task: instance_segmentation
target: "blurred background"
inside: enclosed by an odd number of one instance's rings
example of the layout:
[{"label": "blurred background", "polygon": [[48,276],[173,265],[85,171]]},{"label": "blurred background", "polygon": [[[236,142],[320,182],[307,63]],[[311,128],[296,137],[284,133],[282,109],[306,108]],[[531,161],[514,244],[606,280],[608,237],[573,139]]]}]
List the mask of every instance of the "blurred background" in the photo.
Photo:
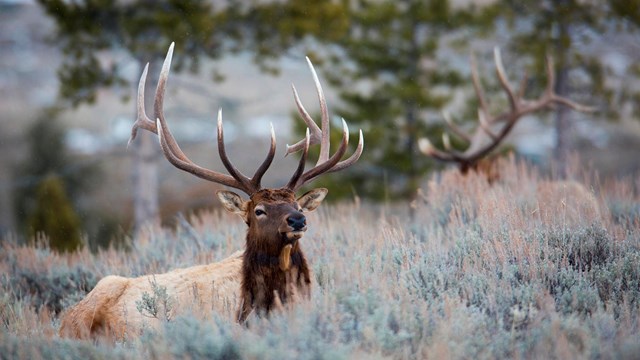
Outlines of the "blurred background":
[{"label": "blurred background", "polygon": [[[503,112],[509,105],[496,80],[492,48],[500,46],[507,74],[515,86],[526,72],[527,98],[537,98],[546,86],[545,59],[548,54],[555,62],[556,93],[596,109],[586,114],[560,108],[536,113],[521,120],[496,154],[511,151],[544,169],[582,166],[596,171],[603,178],[637,175],[640,165],[640,0],[575,0],[327,1],[218,1],[0,0],[0,235],[28,240],[44,232],[54,248],[65,251],[88,245],[93,250],[119,244],[144,224],[171,223],[179,214],[217,206],[214,191],[219,187],[176,169],[164,159],[155,139],[143,130],[128,148],[127,143],[136,114],[134,101],[143,64],[150,63],[147,85],[147,113],[152,114],[153,94],[162,62],[171,41],[177,43],[165,101],[165,114],[171,130],[189,157],[204,167],[223,171],[215,144],[215,115],[222,108],[229,156],[244,173],[252,173],[268,150],[269,122],[274,124],[278,142],[277,159],[262,183],[268,187],[283,186],[297,164],[297,155],[284,156],[285,144],[293,144],[303,136],[305,126],[296,112],[290,85],[294,83],[306,108],[319,120],[319,105],[305,55],[315,63],[327,97],[337,144],[342,116],[350,125],[352,149],[357,142],[357,129],[365,131],[365,151],[357,166],[324,178],[311,185],[329,187],[332,201],[355,198],[373,202],[410,202],[430,172],[446,166],[420,153],[416,142],[423,136],[441,148],[445,110],[459,126],[470,131],[478,126],[477,109],[479,104],[471,80],[470,56],[473,52],[492,112]],[[452,146],[463,151],[468,144],[452,138]]]}]

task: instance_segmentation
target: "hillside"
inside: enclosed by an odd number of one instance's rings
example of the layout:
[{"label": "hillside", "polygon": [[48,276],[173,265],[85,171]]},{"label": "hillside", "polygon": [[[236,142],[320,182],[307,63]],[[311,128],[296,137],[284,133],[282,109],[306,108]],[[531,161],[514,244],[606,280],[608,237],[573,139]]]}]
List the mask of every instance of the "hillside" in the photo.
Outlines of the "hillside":
[{"label": "hillside", "polygon": [[461,176],[456,170],[433,175],[425,188],[413,222],[406,215],[406,204],[373,205],[357,201],[323,207],[309,217],[310,229],[301,241],[315,273],[312,299],[277,312],[267,319],[253,318],[247,327],[235,324],[230,314],[209,315],[196,308],[164,320],[161,328],[113,345],[106,341],[89,342],[60,339],[57,334],[59,312],[85,295],[104,275],[139,276],[220,260],[243,246],[244,225],[240,219],[221,212],[205,212],[179,220],[175,228],[154,228],[130,241],[128,251],[113,249],[95,254],[85,251],[69,255],[56,255],[44,246],[23,246],[4,240],[0,254],[0,352],[2,358],[192,358],[282,358],[293,359],[330,358],[605,358],[633,359],[640,353],[640,183],[632,177],[605,182],[582,172],[567,182],[540,175],[534,167],[510,160],[500,163],[500,179],[490,184],[480,175]]}]

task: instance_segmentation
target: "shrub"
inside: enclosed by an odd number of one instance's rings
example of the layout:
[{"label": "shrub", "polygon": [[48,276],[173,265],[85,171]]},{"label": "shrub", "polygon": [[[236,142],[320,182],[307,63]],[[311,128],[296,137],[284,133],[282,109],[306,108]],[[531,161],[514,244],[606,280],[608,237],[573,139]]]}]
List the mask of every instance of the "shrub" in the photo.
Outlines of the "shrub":
[{"label": "shrub", "polygon": [[38,234],[45,234],[49,241],[49,246],[53,249],[62,252],[74,251],[82,247],[80,221],[67,197],[62,183],[58,177],[54,175],[50,175],[40,183],[37,189],[35,210],[29,215],[28,224],[29,230],[32,238],[36,238]]},{"label": "shrub", "polygon": [[544,238],[550,248],[543,256],[547,256],[557,263],[561,262],[562,258],[566,258],[570,266],[581,271],[589,271],[593,266],[604,265],[611,259],[614,249],[614,241],[603,227],[594,225],[591,226],[570,232],[556,229],[551,230]]},{"label": "shrub", "polygon": [[174,301],[168,294],[165,286],[158,285],[154,276],[153,279],[149,280],[152,288],[152,295],[145,291],[142,295],[142,299],[136,301],[136,309],[144,316],[155,318],[164,321],[171,321],[171,312],[174,302]]},{"label": "shrub", "polygon": [[[244,225],[219,212],[178,219],[175,228],[151,228],[137,235],[126,252],[113,248],[97,252],[56,253],[45,247],[0,243],[0,356],[38,358],[236,358],[267,359],[444,358],[633,358],[638,349],[640,302],[640,230],[633,221],[596,221],[581,217],[569,228],[560,221],[542,221],[532,203],[539,180],[534,174],[515,174],[513,181],[501,180],[488,189],[485,181],[450,176],[419,209],[421,214],[413,223],[395,206],[330,205],[309,217],[313,225],[301,241],[314,269],[315,281],[311,299],[273,312],[268,318],[252,317],[244,327],[235,323],[232,312],[216,315],[199,309],[180,308],[170,290],[156,285],[137,301],[142,314],[160,318],[139,337],[132,336],[114,345],[57,339],[57,320],[39,309],[56,311],[78,299],[95,284],[94,275],[113,274],[125,276],[160,273],[177,268],[217,261],[242,247]],[[550,195],[546,201],[562,201]],[[624,191],[615,195],[625,199]]]},{"label": "shrub", "polygon": [[10,289],[16,299],[27,301],[30,305],[36,309],[45,307],[54,313],[58,313],[65,308],[75,303],[80,300],[96,285],[97,281],[93,273],[87,271],[80,266],[76,266],[72,268],[67,268],[55,267],[46,272],[36,271],[14,265],[15,266],[10,276],[5,275],[0,280],[4,288]]}]

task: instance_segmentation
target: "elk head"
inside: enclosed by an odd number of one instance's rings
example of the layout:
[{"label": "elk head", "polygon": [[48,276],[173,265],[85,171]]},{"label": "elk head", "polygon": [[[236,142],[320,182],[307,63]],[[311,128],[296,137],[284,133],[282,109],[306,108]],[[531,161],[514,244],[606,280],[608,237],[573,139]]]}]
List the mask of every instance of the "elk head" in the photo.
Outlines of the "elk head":
[{"label": "elk head", "polygon": [[319,206],[327,193],[327,189],[322,188],[311,190],[297,199],[293,191],[289,189],[263,189],[250,196],[249,200],[244,200],[234,192],[224,190],[216,192],[226,210],[240,216],[248,226],[247,247],[273,259],[277,256],[280,269],[284,271],[290,268],[290,254],[293,247],[307,229],[307,223],[304,213],[313,211]]},{"label": "elk head", "polygon": [[[310,282],[309,272],[298,242],[307,229],[305,213],[316,209],[327,194],[327,189],[321,188],[312,190],[296,199],[295,191],[324,173],[339,171],[353,165],[362,154],[364,142],[361,130],[359,134],[359,143],[354,153],[347,159],[340,161],[348,147],[349,132],[346,122],[342,121],[343,127],[342,140],[336,152],[329,157],[329,117],[325,98],[319,80],[311,62],[307,61],[313,76],[320,103],[321,113],[321,129],[302,106],[294,86],[294,99],[300,114],[308,126],[305,138],[292,146],[287,146],[286,154],[303,151],[298,165],[290,180],[283,188],[267,189],[261,187],[261,179],[272,163],[276,148],[275,134],[272,125],[270,148],[266,157],[251,178],[244,175],[229,160],[225,148],[221,109],[218,113],[217,132],[218,152],[228,175],[204,168],[192,162],[180,148],[168,128],[163,111],[163,100],[174,47],[172,42],[160,73],[154,104],[155,122],[148,118],[144,108],[144,90],[148,64],[144,70],[139,83],[137,103],[138,117],[132,129],[130,143],[136,136],[137,130],[141,128],[157,134],[163,153],[169,162],[178,168],[206,180],[240,190],[250,196],[246,201],[235,192],[224,190],[216,192],[226,210],[240,216],[248,226],[245,254],[243,260],[242,306],[238,318],[242,322],[254,307],[268,311],[274,305],[274,291],[282,302],[289,296],[286,281],[292,281],[290,272],[294,269],[297,277],[293,282],[300,286],[308,286]],[[310,145],[321,144],[319,159],[315,166],[305,171],[306,162]]]},{"label": "elk head", "polygon": [[[479,125],[471,136],[456,125],[445,112],[444,116],[447,125],[453,134],[469,144],[466,150],[460,152],[451,148],[449,135],[444,132],[443,137],[444,150],[436,149],[426,137],[419,140],[419,148],[424,154],[441,161],[457,163],[462,173],[466,173],[470,169],[477,170],[480,164],[492,174],[495,170],[490,165],[481,161],[495,149],[496,149],[523,116],[540,110],[558,105],[563,105],[575,110],[585,112],[593,111],[592,108],[578,104],[555,93],[555,87],[554,66],[551,58],[547,57],[547,84],[544,92],[538,99],[532,100],[524,99],[527,81],[527,75],[523,76],[519,90],[515,92],[508,79],[503,66],[499,48],[495,47],[494,52],[494,58],[497,75],[501,86],[507,96],[509,103],[509,109],[498,115],[491,115],[480,81],[475,60],[471,56],[471,65],[473,85],[480,105],[478,112]],[[498,131],[493,130],[499,124]]]}]

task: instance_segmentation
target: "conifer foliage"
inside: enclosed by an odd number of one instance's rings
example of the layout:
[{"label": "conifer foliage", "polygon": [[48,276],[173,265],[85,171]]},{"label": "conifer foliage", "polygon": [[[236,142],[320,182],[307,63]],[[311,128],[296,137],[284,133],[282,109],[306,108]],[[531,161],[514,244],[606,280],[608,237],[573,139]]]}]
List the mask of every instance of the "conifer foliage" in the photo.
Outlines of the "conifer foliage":
[{"label": "conifer foliage", "polygon": [[55,175],[48,175],[40,184],[37,189],[35,200],[35,208],[28,220],[30,238],[34,239],[43,234],[48,239],[49,245],[52,249],[62,252],[73,251],[82,247],[80,219],[74,210],[64,189],[63,183],[59,177]]}]

